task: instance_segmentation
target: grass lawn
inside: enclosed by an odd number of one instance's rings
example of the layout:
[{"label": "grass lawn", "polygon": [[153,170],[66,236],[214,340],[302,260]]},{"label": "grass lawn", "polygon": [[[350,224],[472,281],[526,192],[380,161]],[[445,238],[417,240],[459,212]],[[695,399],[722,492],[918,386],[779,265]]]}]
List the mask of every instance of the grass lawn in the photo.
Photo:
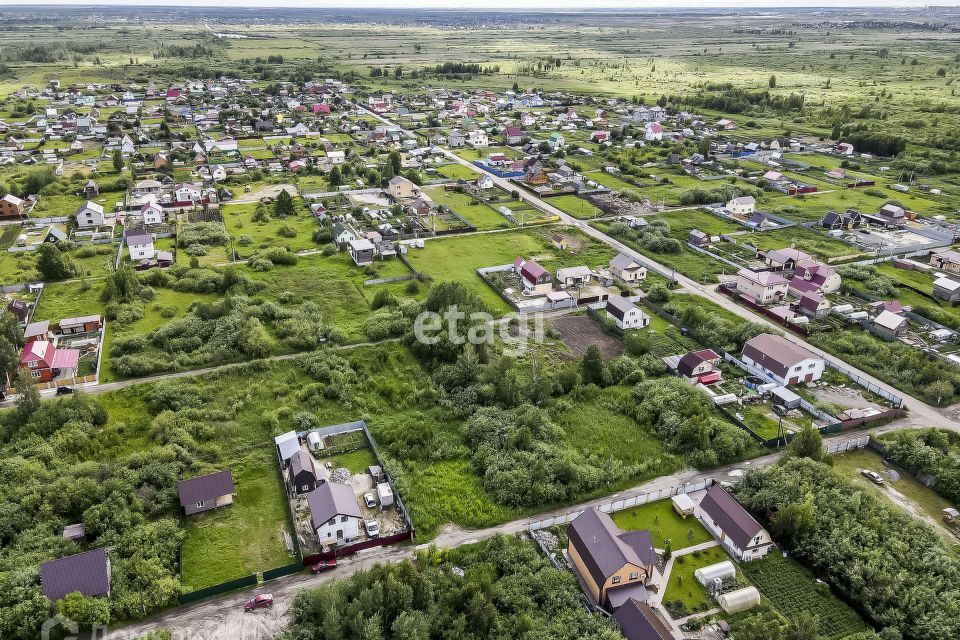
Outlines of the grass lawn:
[{"label": "grass lawn", "polygon": [[663,550],[666,539],[670,540],[674,551],[712,540],[711,534],[691,515],[684,519],[674,510],[670,499],[664,499],[614,513],[612,517],[615,523],[623,530],[649,530],[655,547]]},{"label": "grass lawn", "polygon": [[475,179],[478,175],[478,173],[464,166],[457,163],[453,163],[438,167],[437,170],[438,174],[446,178],[453,180],[464,179],[469,181]]},{"label": "grass lawn", "polygon": [[814,575],[799,563],[791,558],[784,558],[781,553],[773,551],[762,559],[740,564],[739,568],[749,581],[754,584],[765,598],[788,619],[792,619],[802,612],[810,612],[819,618],[819,637],[828,640],[838,640],[869,628],[856,612],[832,593],[826,584],[816,582]]},{"label": "grass lawn", "polygon": [[698,569],[730,559],[726,552],[719,546],[689,554],[675,557],[663,599],[665,607],[668,603],[680,603],[686,615],[707,610],[715,606],[707,591],[694,577],[694,573]]},{"label": "grass lawn", "polygon": [[454,191],[447,191],[441,187],[428,187],[423,190],[438,205],[445,205],[475,226],[479,230],[488,230],[510,227],[510,222],[488,204],[474,200],[471,195]]},{"label": "grass lawn", "polygon": [[353,473],[363,473],[367,472],[369,466],[377,464],[376,458],[372,450],[368,448],[364,448],[352,452],[341,454],[328,458],[321,458],[320,461],[323,465],[328,461],[332,463],[333,468],[347,468]]},{"label": "grass lawn", "polygon": [[[252,222],[251,218],[256,207],[256,204],[234,205],[227,204],[222,207],[224,222],[228,232],[234,240],[236,249],[242,258],[246,258],[260,249],[271,247],[282,247],[294,251],[317,248],[317,244],[313,241],[312,236],[317,227],[316,221],[308,214],[302,212],[298,215],[281,218],[271,217],[267,222]],[[247,245],[239,244],[238,239],[242,236],[248,236],[253,242]],[[292,238],[281,234],[281,229],[295,234]]]},{"label": "grass lawn", "polygon": [[62,283],[50,283],[45,285],[38,304],[34,312],[34,320],[59,320],[63,318],[76,317],[86,315],[103,314],[104,304],[100,298],[103,286],[103,280],[90,280],[87,287],[76,282]]},{"label": "grass lawn", "polygon": [[580,219],[588,219],[604,215],[604,212],[585,199],[572,195],[564,195],[548,198],[546,202],[574,217]]},{"label": "grass lawn", "polygon": [[257,572],[289,564],[295,559],[287,552],[282,533],[285,528],[290,534],[294,532],[289,520],[285,494],[275,468],[276,461],[271,448],[267,446],[251,451],[251,460],[240,468],[232,468],[237,494],[232,505],[186,518],[186,534],[182,548],[182,582],[186,592],[217,584]]}]

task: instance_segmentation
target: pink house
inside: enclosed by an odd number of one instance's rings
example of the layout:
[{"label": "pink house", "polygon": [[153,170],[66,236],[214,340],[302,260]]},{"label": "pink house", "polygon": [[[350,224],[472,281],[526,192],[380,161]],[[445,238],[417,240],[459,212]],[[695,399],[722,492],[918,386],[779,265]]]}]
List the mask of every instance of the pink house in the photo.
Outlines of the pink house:
[{"label": "pink house", "polygon": [[80,352],[76,349],[57,349],[52,342],[45,340],[36,340],[28,343],[24,346],[20,359],[20,367],[28,370],[35,381],[40,382],[49,382],[61,374],[66,374],[69,378],[76,372]]}]

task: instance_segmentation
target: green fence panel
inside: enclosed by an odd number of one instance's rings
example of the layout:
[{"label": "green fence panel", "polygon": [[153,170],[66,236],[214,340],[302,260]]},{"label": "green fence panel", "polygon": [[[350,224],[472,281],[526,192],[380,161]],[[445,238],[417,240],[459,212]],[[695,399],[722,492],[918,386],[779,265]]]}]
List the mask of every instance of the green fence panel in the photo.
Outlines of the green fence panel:
[{"label": "green fence panel", "polygon": [[263,574],[263,580],[265,581],[299,572],[303,569],[303,565],[299,563],[292,564],[264,571]]},{"label": "green fence panel", "polygon": [[185,604],[245,587],[254,586],[258,583],[256,574],[252,575],[208,587],[178,596],[181,604]]}]

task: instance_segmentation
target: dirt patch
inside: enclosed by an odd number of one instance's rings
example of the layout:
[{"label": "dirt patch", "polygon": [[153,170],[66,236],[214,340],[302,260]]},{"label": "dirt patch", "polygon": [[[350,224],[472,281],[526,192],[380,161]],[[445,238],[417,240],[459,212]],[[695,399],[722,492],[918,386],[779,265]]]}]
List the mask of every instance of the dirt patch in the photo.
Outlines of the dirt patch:
[{"label": "dirt patch", "polygon": [[579,356],[585,355],[589,346],[596,345],[605,359],[612,358],[623,354],[624,348],[621,340],[605,332],[596,321],[587,316],[564,316],[553,320],[554,326],[560,334],[562,340],[571,350],[575,354]]},{"label": "dirt patch", "polygon": [[888,409],[864,397],[858,388],[851,386],[845,386],[843,387],[831,385],[832,386],[818,386],[808,390],[821,402],[839,405],[847,409],[856,409],[873,408],[882,411]]},{"label": "dirt patch", "polygon": [[289,184],[280,184],[276,185],[267,185],[255,191],[240,194],[233,200],[227,202],[235,204],[254,203],[259,201],[264,198],[275,199],[281,191],[286,191],[292,196],[296,197],[298,193],[296,186]]},{"label": "dirt patch", "polygon": [[635,202],[615,192],[605,192],[607,193],[594,194],[587,197],[589,201],[608,215],[642,215],[654,213],[662,210],[663,206],[653,205],[646,199],[641,202]]}]

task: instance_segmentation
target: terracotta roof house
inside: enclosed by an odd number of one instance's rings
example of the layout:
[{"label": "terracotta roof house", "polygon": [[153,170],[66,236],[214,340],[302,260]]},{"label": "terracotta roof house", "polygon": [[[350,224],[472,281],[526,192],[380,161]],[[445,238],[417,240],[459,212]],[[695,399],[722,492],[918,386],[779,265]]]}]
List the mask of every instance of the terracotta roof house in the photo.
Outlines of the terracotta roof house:
[{"label": "terracotta roof house", "polygon": [[699,507],[699,513],[704,525],[717,538],[730,554],[743,562],[761,558],[767,554],[773,545],[770,535],[722,486],[716,484],[711,486],[701,500]]},{"label": "terracotta roof house", "polygon": [[626,640],[674,640],[675,636],[668,625],[664,621],[648,604],[631,599],[615,611],[612,617]]},{"label": "terracotta roof house", "polygon": [[235,488],[230,470],[224,470],[187,480],[183,480],[178,483],[179,502],[186,515],[190,515],[232,504]]},{"label": "terracotta roof house", "polygon": [[649,532],[645,530],[624,532],[615,525],[609,515],[589,507],[573,520],[568,530],[568,555],[585,593],[598,605],[615,609],[632,597],[640,601],[646,601],[646,583],[652,575],[657,560]]},{"label": "terracotta roof house", "polygon": [[741,356],[745,363],[759,369],[769,377],[784,385],[819,380],[826,366],[824,360],[781,336],[770,334],[761,334],[745,342]]},{"label": "terracotta roof house", "polygon": [[42,563],[40,567],[41,588],[44,594],[52,601],[58,600],[70,593],[77,592],[89,597],[110,596],[110,561],[105,547]]}]

